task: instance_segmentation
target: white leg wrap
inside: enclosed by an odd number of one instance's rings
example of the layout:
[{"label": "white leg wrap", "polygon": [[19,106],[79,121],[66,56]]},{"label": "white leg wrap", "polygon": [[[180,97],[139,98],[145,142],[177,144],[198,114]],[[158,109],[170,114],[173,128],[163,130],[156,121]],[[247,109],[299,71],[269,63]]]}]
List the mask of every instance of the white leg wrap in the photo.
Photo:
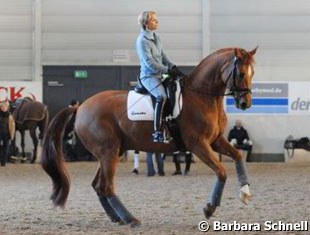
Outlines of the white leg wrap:
[{"label": "white leg wrap", "polygon": [[135,152],[134,157],[134,169],[138,169],[139,167],[139,154],[136,154]]},{"label": "white leg wrap", "polygon": [[249,203],[251,196],[249,186],[247,183],[246,185],[242,186],[239,191],[239,198],[243,203],[247,205]]}]

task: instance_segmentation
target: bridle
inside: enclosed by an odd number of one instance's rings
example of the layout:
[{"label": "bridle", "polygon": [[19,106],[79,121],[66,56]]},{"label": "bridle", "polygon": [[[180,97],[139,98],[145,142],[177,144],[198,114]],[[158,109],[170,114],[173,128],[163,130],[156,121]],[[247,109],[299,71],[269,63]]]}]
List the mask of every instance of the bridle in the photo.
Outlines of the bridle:
[{"label": "bridle", "polygon": [[228,83],[231,78],[233,79],[232,84],[232,85],[229,89],[229,93],[223,95],[228,96],[232,96],[236,99],[238,99],[244,96],[249,93],[251,94],[252,93],[250,88],[241,88],[237,86],[236,81],[237,79],[242,80],[244,79],[244,74],[240,73],[239,67],[236,65],[241,65],[242,63],[243,62],[239,58],[235,56],[233,60],[233,66],[225,82],[226,88],[228,85]]}]

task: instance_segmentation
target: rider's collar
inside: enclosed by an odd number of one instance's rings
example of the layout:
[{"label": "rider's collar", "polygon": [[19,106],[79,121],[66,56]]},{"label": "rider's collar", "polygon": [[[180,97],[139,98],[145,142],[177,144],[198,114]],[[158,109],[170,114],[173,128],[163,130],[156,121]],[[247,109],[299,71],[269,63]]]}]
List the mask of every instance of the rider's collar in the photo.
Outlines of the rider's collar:
[{"label": "rider's collar", "polygon": [[148,29],[144,30],[142,29],[144,36],[145,37],[149,40],[155,40],[155,38],[154,33],[155,35],[154,31],[152,31]]}]

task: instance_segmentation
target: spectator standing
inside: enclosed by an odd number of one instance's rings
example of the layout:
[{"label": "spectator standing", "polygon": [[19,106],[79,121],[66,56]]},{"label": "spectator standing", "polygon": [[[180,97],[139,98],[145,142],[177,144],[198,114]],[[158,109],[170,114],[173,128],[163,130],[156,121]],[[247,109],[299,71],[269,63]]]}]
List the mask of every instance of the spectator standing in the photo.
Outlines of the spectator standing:
[{"label": "spectator standing", "polygon": [[5,101],[0,103],[0,160],[1,166],[5,166],[7,161],[9,161],[10,156],[11,141],[14,139],[15,135],[15,122],[9,110],[9,105],[8,101]]},{"label": "spectator standing", "polygon": [[[147,152],[147,169],[148,171],[147,176],[154,176],[156,173],[155,168],[154,170],[153,155],[154,153],[150,152]],[[155,154],[157,165],[158,171],[158,175],[161,176],[165,176],[164,167],[163,154],[161,153],[155,153]]]}]

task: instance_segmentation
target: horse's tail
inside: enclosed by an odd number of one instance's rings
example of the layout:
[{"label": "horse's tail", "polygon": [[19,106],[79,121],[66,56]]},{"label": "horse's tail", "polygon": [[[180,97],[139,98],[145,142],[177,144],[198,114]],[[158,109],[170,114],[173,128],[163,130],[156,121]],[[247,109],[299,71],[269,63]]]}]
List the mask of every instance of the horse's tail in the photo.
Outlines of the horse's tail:
[{"label": "horse's tail", "polygon": [[62,149],[62,145],[64,130],[72,115],[76,112],[77,108],[75,107],[71,107],[63,110],[58,113],[51,121],[45,133],[43,140],[42,151],[41,164],[43,168],[51,178],[53,182],[53,191],[51,197],[54,205],[57,206],[64,207],[69,193],[70,187],[70,178],[65,163]]},{"label": "horse's tail", "polygon": [[42,121],[41,122],[43,123],[39,123],[39,128],[40,132],[39,135],[39,139],[42,140],[45,133],[47,129],[49,121],[49,112],[47,106],[45,106],[44,109],[44,117]]},{"label": "horse's tail", "polygon": [[43,132],[44,134],[47,129],[49,121],[49,112],[47,106],[45,110],[44,123],[43,128]]}]

